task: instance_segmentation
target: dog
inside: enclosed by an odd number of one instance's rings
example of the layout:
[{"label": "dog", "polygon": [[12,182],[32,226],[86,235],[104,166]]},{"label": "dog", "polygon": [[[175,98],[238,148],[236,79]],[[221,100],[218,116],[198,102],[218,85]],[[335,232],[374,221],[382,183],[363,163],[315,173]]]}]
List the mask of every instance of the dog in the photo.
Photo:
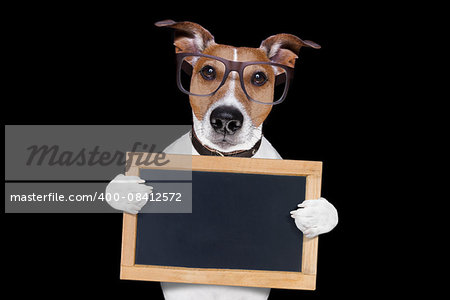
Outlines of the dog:
[{"label": "dog", "polygon": [[[320,49],[319,45],[290,34],[278,34],[269,37],[262,42],[259,48],[235,47],[216,43],[212,34],[200,25],[192,22],[176,22],[169,19],[155,23],[156,26],[174,29],[174,44],[178,62],[177,71],[178,85],[181,91],[188,94],[192,111],[193,125],[192,130],[181,137],[166,148],[165,153],[179,154],[232,156],[274,159],[283,159],[262,133],[262,126],[276,101],[283,100],[286,95],[285,91],[300,48],[305,47]],[[268,299],[270,288],[260,288],[172,283],[161,283],[165,299]],[[328,232],[338,224],[338,215],[335,207],[324,198],[304,200],[297,210],[290,212],[297,227],[309,238]],[[153,188],[143,185],[144,181],[138,177],[119,174],[107,186],[106,193],[151,193]],[[147,201],[134,202],[129,201],[107,202],[116,209],[133,214],[137,214]],[[280,99],[275,97],[276,81],[281,81],[284,89]],[[191,79],[183,85],[179,77],[185,68]]]}]

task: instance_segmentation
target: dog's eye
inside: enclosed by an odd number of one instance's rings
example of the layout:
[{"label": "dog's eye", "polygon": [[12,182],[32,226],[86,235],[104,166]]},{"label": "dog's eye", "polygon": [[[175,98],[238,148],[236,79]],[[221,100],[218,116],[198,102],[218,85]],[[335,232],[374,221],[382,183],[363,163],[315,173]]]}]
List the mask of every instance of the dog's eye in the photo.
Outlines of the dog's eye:
[{"label": "dog's eye", "polygon": [[200,71],[201,76],[206,80],[212,80],[216,78],[216,72],[214,68],[212,66],[206,65]]},{"label": "dog's eye", "polygon": [[251,83],[257,86],[261,86],[265,84],[267,81],[267,76],[262,72],[257,72],[253,74],[251,79]]}]

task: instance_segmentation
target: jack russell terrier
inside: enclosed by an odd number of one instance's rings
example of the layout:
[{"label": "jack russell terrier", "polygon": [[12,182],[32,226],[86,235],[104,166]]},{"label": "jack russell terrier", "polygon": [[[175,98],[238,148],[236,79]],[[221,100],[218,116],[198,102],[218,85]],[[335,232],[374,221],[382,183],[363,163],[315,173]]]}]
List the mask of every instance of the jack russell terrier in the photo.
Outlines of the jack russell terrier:
[{"label": "jack russell terrier", "polygon": [[[282,159],[279,154],[262,134],[262,124],[270,112],[273,104],[277,104],[284,100],[298,53],[301,47],[321,48],[316,43],[302,39],[290,34],[279,34],[271,36],[262,42],[259,48],[236,47],[214,43],[214,38],[209,31],[196,23],[165,20],[154,24],[159,27],[167,27],[175,30],[174,41],[177,58],[177,84],[181,91],[189,95],[193,118],[193,130],[181,137],[165,149],[165,153],[179,154],[235,156],[271,159]],[[168,283],[161,283],[165,299],[268,299],[270,288],[259,288],[194,284]],[[290,212],[298,228],[306,237],[311,238],[330,231],[337,225],[338,217],[336,209],[324,198],[303,201],[297,210]],[[153,188],[143,185],[144,181],[138,177],[119,174],[107,185],[106,192],[124,194],[131,192],[138,194],[151,193]],[[127,201],[128,197],[124,196],[125,201],[113,201],[107,202],[116,209],[136,215],[147,201]],[[182,76],[187,76],[188,80],[183,80]],[[277,89],[281,90],[279,94],[275,93]]]}]

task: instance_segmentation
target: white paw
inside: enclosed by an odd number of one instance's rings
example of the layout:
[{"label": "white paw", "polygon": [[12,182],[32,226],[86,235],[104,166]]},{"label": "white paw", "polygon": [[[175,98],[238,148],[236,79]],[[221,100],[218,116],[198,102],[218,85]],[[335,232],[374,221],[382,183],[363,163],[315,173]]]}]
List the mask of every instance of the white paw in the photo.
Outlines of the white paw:
[{"label": "white paw", "polygon": [[106,194],[110,194],[108,197],[109,201],[108,202],[109,205],[118,210],[126,212],[132,214],[137,214],[146,203],[147,203],[148,199],[147,195],[151,193],[153,188],[144,184],[146,182],[137,176],[124,176],[123,174],[119,174],[110,182],[106,188]]},{"label": "white paw", "polygon": [[338,224],[338,214],[336,208],[324,198],[320,198],[316,200],[306,200],[299,204],[297,210],[291,211],[291,217],[294,218],[296,226],[301,230],[306,237],[312,238],[320,234],[326,233],[332,230]]}]

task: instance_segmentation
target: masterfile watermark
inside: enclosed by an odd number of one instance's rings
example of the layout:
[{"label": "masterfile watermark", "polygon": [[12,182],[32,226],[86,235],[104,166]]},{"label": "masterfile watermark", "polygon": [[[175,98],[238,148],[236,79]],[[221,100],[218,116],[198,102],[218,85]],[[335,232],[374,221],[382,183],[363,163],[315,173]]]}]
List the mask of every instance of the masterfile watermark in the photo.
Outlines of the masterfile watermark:
[{"label": "masterfile watermark", "polygon": [[[5,213],[122,213],[109,205],[113,201],[126,201],[135,202],[140,194],[131,189],[119,194],[106,193],[106,187],[118,174],[138,176],[144,181],[141,185],[153,186],[153,193],[144,194],[146,203],[139,213],[190,213],[192,208],[192,160],[190,155],[175,158],[164,153],[165,149],[190,131],[192,125],[5,125]],[[182,139],[182,149],[188,149],[192,147],[189,139]],[[182,160],[182,172],[176,171]]]},{"label": "masterfile watermark", "polygon": [[[132,160],[130,157],[126,159],[126,153],[117,150],[112,153],[108,151],[101,151],[101,147],[97,145],[91,150],[82,147],[78,152],[63,150],[57,145],[47,146],[49,145],[32,145],[26,148],[30,151],[26,164],[28,166],[34,164],[38,166],[45,164],[52,166],[56,165],[63,166],[71,166],[75,165],[80,166],[93,166],[97,164],[103,166],[107,166],[112,164],[121,165],[125,165],[125,170],[128,171],[131,166]],[[156,166],[162,166],[170,162],[166,157],[166,153],[154,153],[156,146],[155,144],[150,145],[139,142],[135,142],[132,148],[131,152],[139,152],[136,162],[136,166],[148,166],[153,164]]]},{"label": "masterfile watermark", "polygon": [[[91,180],[102,181],[114,178],[118,174],[129,170],[127,152],[143,153],[141,158],[134,156],[134,163],[140,163],[144,166],[164,163],[166,159],[162,154],[167,147],[182,136],[190,131],[191,126],[183,125],[5,125],[5,180],[9,181],[58,180],[81,180],[86,181]],[[144,153],[154,153],[150,156]],[[186,143],[186,147],[191,146]]]}]

